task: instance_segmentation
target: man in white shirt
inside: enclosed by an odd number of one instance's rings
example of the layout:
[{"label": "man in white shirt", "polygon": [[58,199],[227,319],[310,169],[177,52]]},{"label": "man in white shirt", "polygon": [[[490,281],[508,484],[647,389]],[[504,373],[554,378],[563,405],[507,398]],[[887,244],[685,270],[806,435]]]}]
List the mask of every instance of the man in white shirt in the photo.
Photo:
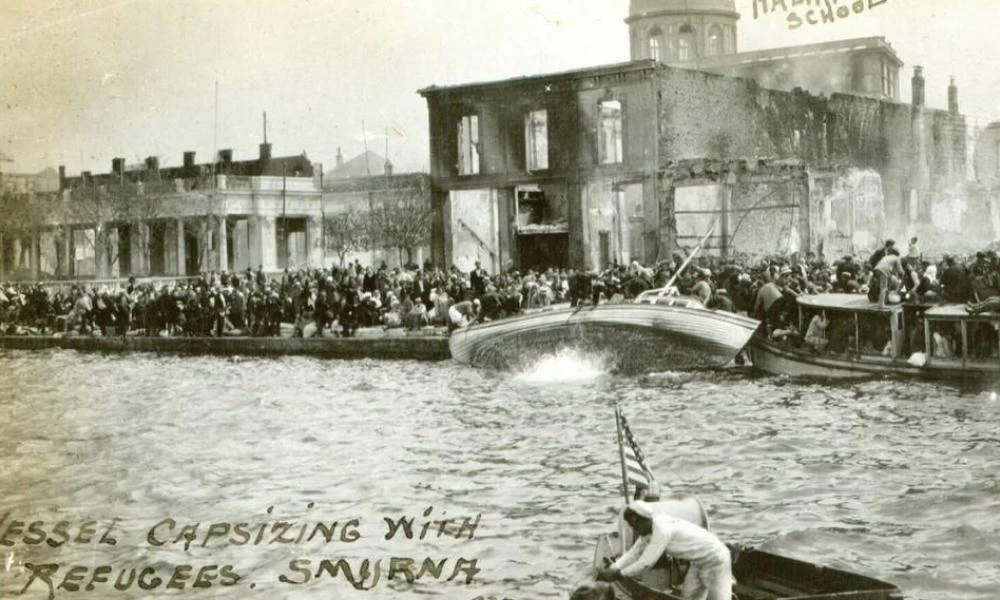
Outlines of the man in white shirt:
[{"label": "man in white shirt", "polygon": [[705,529],[688,521],[654,511],[648,503],[641,501],[634,501],[625,509],[623,517],[633,528],[639,538],[631,548],[609,567],[598,570],[597,581],[613,581],[626,577],[636,577],[654,566],[664,554],[689,562],[690,566],[682,587],[682,595],[687,600],[731,600],[733,582],[730,551],[716,536]]}]

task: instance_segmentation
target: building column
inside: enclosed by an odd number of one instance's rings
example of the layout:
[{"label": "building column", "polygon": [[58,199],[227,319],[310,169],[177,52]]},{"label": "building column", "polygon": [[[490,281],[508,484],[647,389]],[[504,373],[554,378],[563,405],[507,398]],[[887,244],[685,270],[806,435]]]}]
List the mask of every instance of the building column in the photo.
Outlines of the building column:
[{"label": "building column", "polygon": [[261,249],[262,259],[265,271],[278,271],[278,239],[277,218],[271,217],[261,217],[261,241],[262,245]]},{"label": "building column", "polygon": [[149,223],[145,221],[139,223],[138,227],[139,231],[139,248],[140,268],[139,273],[146,276],[151,275],[150,260],[150,238],[151,232]]},{"label": "building column", "polygon": [[176,257],[177,261],[176,268],[176,273],[178,276],[182,276],[186,275],[186,262],[185,239],[185,231],[184,222],[181,218],[176,221]]},{"label": "building column", "polygon": [[324,257],[324,250],[322,247],[322,224],[319,218],[313,217],[307,218],[306,237],[306,266],[310,268],[316,266],[321,267],[325,264]]},{"label": "building column", "polygon": [[95,276],[100,279],[108,277],[107,250],[107,244],[104,238],[105,234],[101,234],[102,227],[99,225],[94,228],[94,249],[95,271]]},{"label": "building column", "polygon": [[23,269],[24,265],[22,247],[22,240],[20,235],[16,235],[12,241],[12,270],[16,272]]},{"label": "building column", "polygon": [[198,238],[200,241],[200,253],[199,270],[202,272],[209,272],[214,270],[212,258],[212,230],[210,222],[211,217],[206,217],[198,221]]},{"label": "building column", "polygon": [[40,273],[39,262],[40,264],[38,233],[33,230],[29,236],[28,249],[28,256],[30,276],[33,281],[38,281]]},{"label": "building column", "polygon": [[258,215],[252,215],[247,218],[248,242],[248,256],[249,264],[254,271],[259,266],[263,265],[262,234],[262,222],[263,218]]},{"label": "building column", "polygon": [[218,267],[221,272],[229,272],[228,254],[227,217],[219,217],[218,224]]},{"label": "building column", "polygon": [[72,234],[72,229],[68,226],[64,226],[62,234],[62,253],[63,259],[60,271],[58,274],[61,277],[67,278],[71,275],[72,253],[72,242],[71,238]]}]

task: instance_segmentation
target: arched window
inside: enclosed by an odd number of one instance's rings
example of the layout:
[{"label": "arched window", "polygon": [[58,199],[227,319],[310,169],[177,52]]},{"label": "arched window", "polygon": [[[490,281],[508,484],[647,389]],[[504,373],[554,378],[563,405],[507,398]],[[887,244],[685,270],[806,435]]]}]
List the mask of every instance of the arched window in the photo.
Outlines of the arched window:
[{"label": "arched window", "polygon": [[690,34],[682,34],[678,40],[678,60],[683,61],[689,60],[693,58],[692,51],[692,43]]},{"label": "arched window", "polygon": [[724,53],[724,43],[722,29],[717,25],[712,25],[709,30],[708,36],[707,53],[708,56],[717,56]]},{"label": "arched window", "polygon": [[690,24],[685,24],[680,27],[677,44],[677,60],[684,61],[696,58],[694,50],[694,31]]},{"label": "arched window", "polygon": [[654,28],[650,33],[648,38],[649,56],[652,59],[656,61],[663,61],[662,32],[659,28]]}]

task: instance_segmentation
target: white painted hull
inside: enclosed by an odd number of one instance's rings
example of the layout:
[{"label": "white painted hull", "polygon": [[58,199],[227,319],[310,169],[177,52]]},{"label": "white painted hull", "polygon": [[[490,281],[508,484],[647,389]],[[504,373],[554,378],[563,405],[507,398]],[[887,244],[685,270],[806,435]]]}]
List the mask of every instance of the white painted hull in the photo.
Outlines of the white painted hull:
[{"label": "white painted hull", "polygon": [[963,363],[962,359],[929,359],[924,366],[914,366],[904,360],[872,355],[846,356],[822,354],[798,348],[788,348],[772,342],[755,339],[751,344],[751,355],[754,368],[767,373],[795,377],[848,380],[869,379],[881,377],[896,377],[976,382],[1000,380],[1000,363],[996,359]]},{"label": "white painted hull", "polygon": [[478,367],[517,369],[532,365],[541,357],[569,349],[578,351],[602,361],[611,369],[629,373],[695,369],[725,366],[744,348],[760,323],[756,320],[726,312],[697,308],[651,304],[606,304],[602,305],[551,310],[475,325],[452,332],[449,344],[452,356],[458,362]]}]

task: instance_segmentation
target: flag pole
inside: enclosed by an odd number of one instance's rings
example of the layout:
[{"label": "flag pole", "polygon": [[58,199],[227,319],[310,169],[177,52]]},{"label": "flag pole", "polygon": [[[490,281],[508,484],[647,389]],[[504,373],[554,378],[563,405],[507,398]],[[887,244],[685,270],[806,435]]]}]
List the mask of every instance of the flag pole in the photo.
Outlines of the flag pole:
[{"label": "flag pole", "polygon": [[615,408],[616,423],[619,451],[624,500],[627,504],[629,500],[627,472],[625,462],[622,427],[621,426],[621,419],[620,406],[616,403]]}]

